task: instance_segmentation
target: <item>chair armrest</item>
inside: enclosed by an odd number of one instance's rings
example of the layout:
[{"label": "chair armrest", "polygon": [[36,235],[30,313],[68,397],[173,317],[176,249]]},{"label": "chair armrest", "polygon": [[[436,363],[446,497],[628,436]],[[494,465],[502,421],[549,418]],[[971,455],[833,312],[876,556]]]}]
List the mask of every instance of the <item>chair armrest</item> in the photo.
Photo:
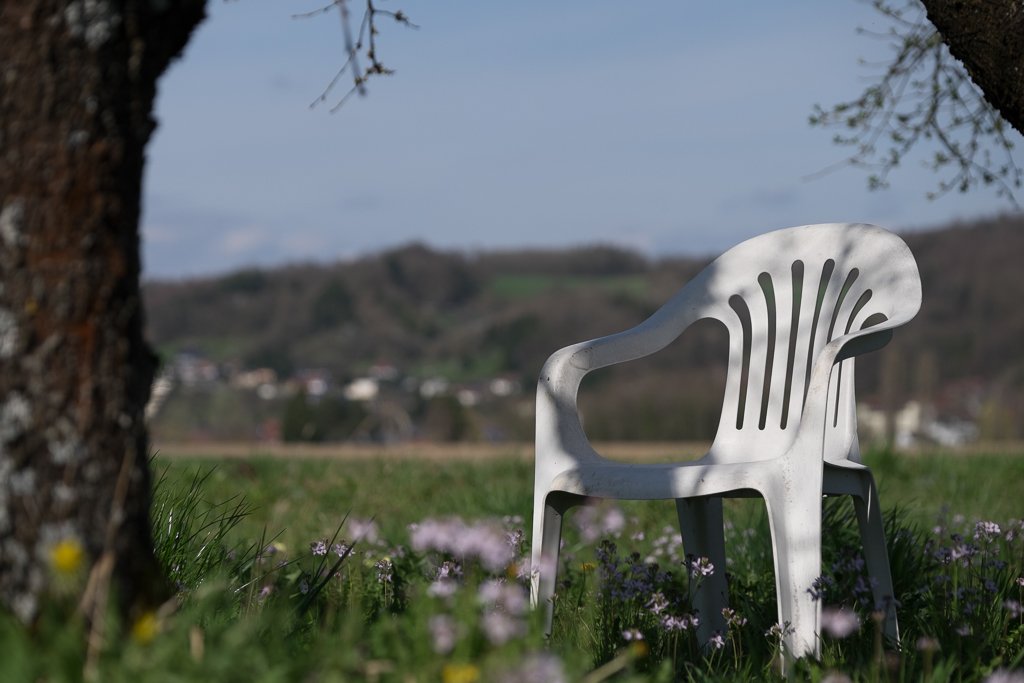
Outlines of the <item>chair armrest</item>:
[{"label": "chair armrest", "polygon": [[845,334],[827,343],[820,353],[813,366],[804,403],[804,409],[797,435],[789,452],[800,451],[808,453],[808,457],[820,459],[827,418],[826,413],[830,380],[834,365],[852,357],[883,348],[892,337],[892,330],[910,321],[918,310],[914,309],[875,325]]},{"label": "chair armrest", "polygon": [[625,331],[564,347],[550,356],[542,368],[538,382],[536,410],[536,450],[549,453],[549,458],[561,459],[553,453],[560,453],[572,459],[583,457],[600,458],[590,445],[580,421],[576,400],[583,377],[593,370],[651,355],[668,345],[693,323],[705,316],[707,310],[692,297],[687,297],[685,287],[676,297],[640,324]]}]

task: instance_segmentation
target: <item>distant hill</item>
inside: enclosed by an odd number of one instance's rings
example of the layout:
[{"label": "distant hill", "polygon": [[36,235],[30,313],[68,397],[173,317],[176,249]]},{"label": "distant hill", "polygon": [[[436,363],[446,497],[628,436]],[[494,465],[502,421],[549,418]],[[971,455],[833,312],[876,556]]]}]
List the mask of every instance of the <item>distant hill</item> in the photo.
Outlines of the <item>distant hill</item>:
[{"label": "distant hill", "polygon": [[[630,327],[644,319],[705,265],[709,257],[649,259],[621,248],[598,246],[555,251],[445,252],[414,244],[348,262],[242,270],[218,277],[182,281],[149,281],[144,286],[149,338],[167,360],[186,350],[235,369],[270,368],[283,378],[311,368],[325,371],[339,385],[366,374],[373,365],[386,364],[417,380],[440,377],[454,384],[477,382],[500,376],[518,380],[528,397],[545,357],[561,346]],[[924,287],[924,305],[916,321],[898,333],[885,353],[864,359],[858,369],[860,397],[894,405],[918,394],[937,398],[944,411],[990,422],[986,427],[993,435],[1022,437],[1024,404],[1024,217],[1015,216],[903,235],[918,260]],[[581,402],[595,438],[708,438],[716,427],[725,365],[725,331],[709,323],[693,330],[667,351],[631,365],[599,372],[585,382]],[[611,397],[591,390],[613,378],[617,389]]]}]

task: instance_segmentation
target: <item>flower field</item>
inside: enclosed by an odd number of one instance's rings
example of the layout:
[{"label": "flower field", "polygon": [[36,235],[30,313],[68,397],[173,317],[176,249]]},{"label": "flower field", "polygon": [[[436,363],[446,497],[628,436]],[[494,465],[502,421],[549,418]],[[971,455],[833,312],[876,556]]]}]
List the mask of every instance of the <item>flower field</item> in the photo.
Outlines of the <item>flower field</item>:
[{"label": "flower field", "polygon": [[[31,631],[0,617],[0,681],[397,681],[484,682],[782,680],[778,665],[783,624],[777,624],[768,526],[757,500],[730,501],[726,508],[728,566],[685,555],[675,528],[672,502],[601,504],[574,510],[566,524],[552,636],[545,640],[539,613],[529,609],[528,592],[532,463],[516,457],[446,462],[378,458],[333,462],[328,459],[187,460],[160,457],[153,513],[155,542],[178,595],[159,609],[119,624],[112,613],[102,644],[94,644],[73,610],[84,577],[80,548],[56,546],[52,555],[53,595],[42,622]],[[821,660],[801,660],[788,676],[812,681],[1024,681],[1024,504],[1020,497],[1024,460],[1021,456],[903,456],[876,454],[869,457],[879,482],[897,593],[901,643],[883,642],[880,619],[857,547],[856,524],[848,500],[825,500],[826,541],[821,575],[812,590],[823,605]],[[730,585],[729,628],[701,650],[694,634],[702,616],[691,608],[689,597],[700,580],[724,570]]]}]

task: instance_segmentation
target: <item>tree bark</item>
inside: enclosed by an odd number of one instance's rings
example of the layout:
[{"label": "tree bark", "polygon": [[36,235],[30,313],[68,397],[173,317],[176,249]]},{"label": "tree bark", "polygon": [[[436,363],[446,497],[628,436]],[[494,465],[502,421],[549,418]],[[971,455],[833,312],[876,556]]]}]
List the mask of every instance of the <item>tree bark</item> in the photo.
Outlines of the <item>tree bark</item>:
[{"label": "tree bark", "polygon": [[928,18],[940,32],[952,55],[963,63],[973,81],[982,91],[986,99],[1015,130],[1024,134],[1024,3],[1017,0],[922,0],[926,8]]},{"label": "tree bark", "polygon": [[50,581],[50,549],[62,540],[80,545],[91,567],[113,566],[113,584],[123,606],[151,603],[166,594],[165,584],[152,549],[149,522],[148,440],[143,416],[156,361],[143,338],[139,283],[139,210],[145,146],[155,126],[151,115],[158,77],[181,50],[205,13],[205,0],[2,0],[0,7],[0,602],[25,622],[35,618]]}]

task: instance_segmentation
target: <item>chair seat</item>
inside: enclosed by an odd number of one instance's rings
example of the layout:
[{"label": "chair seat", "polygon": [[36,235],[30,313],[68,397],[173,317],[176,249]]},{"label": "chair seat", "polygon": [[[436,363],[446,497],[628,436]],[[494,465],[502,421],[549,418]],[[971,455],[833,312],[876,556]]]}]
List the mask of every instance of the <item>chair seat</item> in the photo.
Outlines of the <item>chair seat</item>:
[{"label": "chair seat", "polygon": [[719,495],[745,490],[758,492],[769,473],[763,470],[763,461],[723,464],[710,464],[698,461],[680,463],[654,464],[606,463],[562,472],[552,480],[549,489],[586,497],[632,500],[652,500]]}]

